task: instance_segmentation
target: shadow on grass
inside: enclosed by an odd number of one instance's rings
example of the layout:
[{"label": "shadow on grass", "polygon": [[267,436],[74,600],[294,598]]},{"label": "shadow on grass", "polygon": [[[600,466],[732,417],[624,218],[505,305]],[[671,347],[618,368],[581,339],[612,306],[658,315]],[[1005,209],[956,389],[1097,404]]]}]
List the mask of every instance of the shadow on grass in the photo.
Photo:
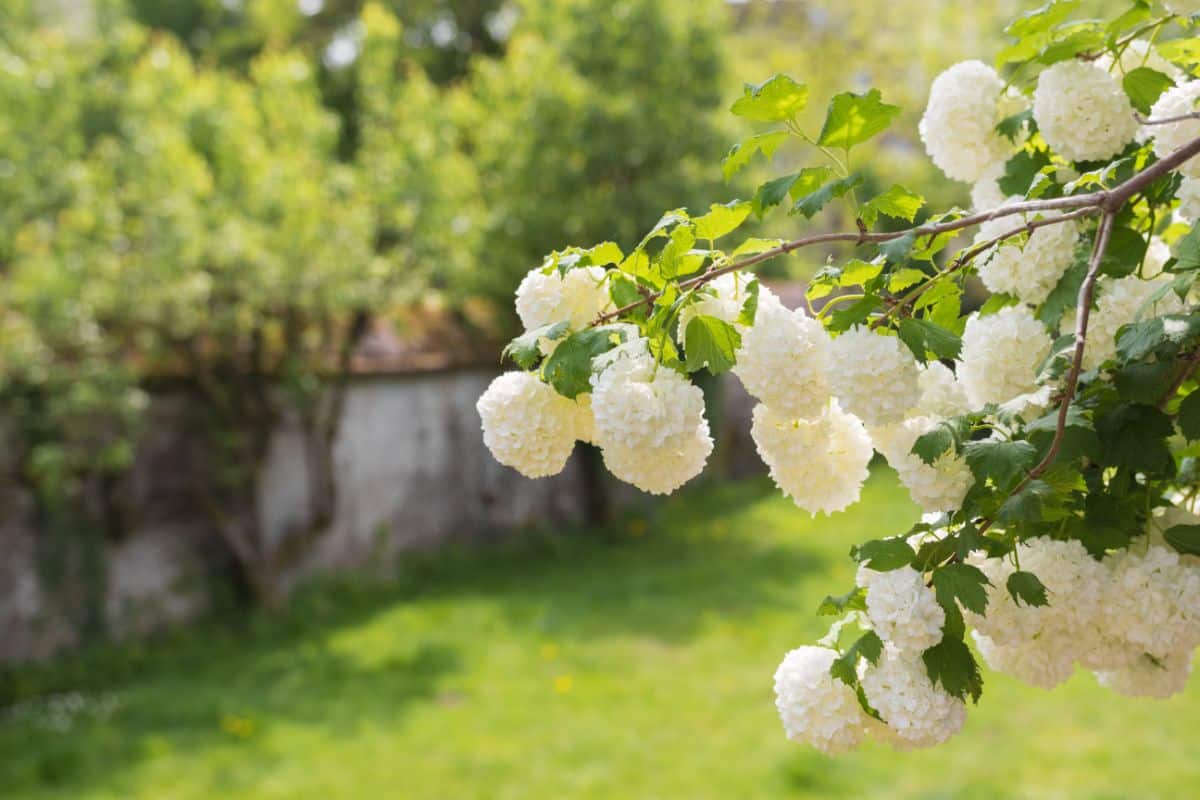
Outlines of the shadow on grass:
[{"label": "shadow on grass", "polygon": [[756,531],[789,523],[757,502],[770,491],[766,483],[752,483],[700,487],[598,530],[563,533],[534,532],[505,546],[427,555],[407,560],[395,580],[382,585],[350,580],[323,580],[297,593],[285,614],[250,613],[237,618],[214,619],[148,643],[101,648],[50,664],[0,673],[0,784],[16,791],[38,787],[70,795],[97,783],[120,786],[122,774],[166,748],[197,754],[232,747],[261,763],[276,758],[259,735],[278,722],[298,722],[332,738],[366,725],[395,725],[414,702],[434,700],[440,680],[460,670],[462,657],[451,641],[394,638],[379,653],[338,650],[335,635],[398,609],[479,600],[512,625],[567,639],[634,634],[669,643],[687,641],[714,615],[737,618],[790,602],[789,588],[806,573],[829,566],[821,557],[778,545]]}]

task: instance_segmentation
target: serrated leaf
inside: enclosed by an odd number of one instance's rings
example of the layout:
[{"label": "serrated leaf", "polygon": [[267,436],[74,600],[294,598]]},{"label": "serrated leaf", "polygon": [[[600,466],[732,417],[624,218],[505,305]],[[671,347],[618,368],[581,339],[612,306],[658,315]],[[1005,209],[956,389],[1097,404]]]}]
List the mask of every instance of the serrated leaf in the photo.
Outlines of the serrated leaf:
[{"label": "serrated leaf", "polygon": [[1111,232],[1109,242],[1101,261],[1100,271],[1106,275],[1119,278],[1132,274],[1139,268],[1147,250],[1147,241],[1140,233],[1124,226],[1115,226]]},{"label": "serrated leaf", "polygon": [[1013,483],[1033,465],[1037,456],[1036,448],[1027,441],[983,441],[967,442],[963,448],[966,461],[977,481],[983,482],[989,479],[999,488],[1003,489]]},{"label": "serrated leaf", "polygon": [[560,394],[571,399],[590,391],[590,378],[592,371],[592,360],[624,341],[625,331],[624,326],[601,326],[572,333],[557,346],[543,367],[543,377]]},{"label": "serrated leaf", "polygon": [[1200,65],[1200,37],[1176,39],[1162,43],[1157,47],[1159,54],[1171,62],[1187,67]]},{"label": "serrated leaf", "polygon": [[734,115],[757,121],[774,122],[790,120],[807,105],[808,89],[806,85],[797,82],[787,75],[777,74],[759,84],[745,84],[742,96],[733,103],[730,110]]},{"label": "serrated leaf", "polygon": [[870,569],[881,572],[890,571],[911,564],[916,555],[912,548],[903,537],[873,540],[851,548],[851,556],[854,560]]},{"label": "serrated leaf", "polygon": [[1007,578],[1006,587],[1018,607],[1023,604],[1027,606],[1048,606],[1047,589],[1037,576],[1032,573],[1024,571],[1016,571]]},{"label": "serrated leaf", "polygon": [[1164,533],[1164,540],[1178,552],[1190,555],[1200,556],[1200,525],[1178,525],[1167,529]]},{"label": "serrated leaf", "polygon": [[760,289],[760,282],[756,279],[751,279],[747,284],[745,290],[745,298],[737,319],[737,324],[747,327],[753,326],[756,318]]},{"label": "serrated leaf", "polygon": [[752,204],[747,201],[733,201],[727,204],[712,204],[708,213],[693,219],[696,239],[713,241],[739,228],[752,211]]},{"label": "serrated leaf", "polygon": [[1157,352],[1161,355],[1173,355],[1182,345],[1193,343],[1200,334],[1200,318],[1194,315],[1172,314],[1126,325],[1119,329],[1117,337],[1117,351],[1122,361],[1127,362],[1143,359],[1152,352]]},{"label": "serrated leaf", "polygon": [[1149,474],[1169,474],[1173,472],[1175,463],[1166,439],[1174,433],[1174,427],[1169,417],[1156,407],[1147,404],[1132,403],[1116,406],[1097,418],[1095,426],[1103,447],[1102,458],[1105,465],[1128,467],[1132,471]]},{"label": "serrated leaf", "polygon": [[1190,229],[1188,233],[1178,240],[1173,248],[1176,262],[1172,270],[1176,272],[1183,272],[1200,268],[1200,223]]},{"label": "serrated leaf", "polygon": [[918,437],[911,448],[911,454],[918,456],[926,465],[931,465],[944,454],[952,450],[956,450],[964,437],[962,427],[957,419],[951,419],[942,421],[932,429]]},{"label": "serrated leaf", "polygon": [[1043,167],[1048,166],[1050,162],[1048,155],[1042,150],[1031,151],[1024,148],[1009,159],[1005,164],[1004,173],[997,181],[997,185],[1005,196],[1026,196],[1035,178]]},{"label": "serrated leaf", "polygon": [[1178,412],[1178,422],[1180,431],[1188,441],[1200,441],[1200,390],[1194,390],[1181,401]]},{"label": "serrated leaf", "polygon": [[1044,505],[1053,499],[1054,489],[1042,479],[1035,479],[1030,481],[1018,492],[1007,498],[1000,508],[997,514],[997,520],[1004,524],[1008,524],[1020,522],[1041,522]]},{"label": "serrated leaf", "polygon": [[818,616],[835,616],[851,610],[866,611],[865,596],[866,592],[863,587],[857,587],[843,595],[835,597],[828,594],[818,607],[817,612]]},{"label": "serrated leaf", "polygon": [[790,189],[790,195],[795,201],[789,213],[799,213],[807,218],[811,218],[833,199],[843,196],[852,189],[862,184],[863,178],[857,173],[821,185],[832,172],[828,168],[821,167],[805,169],[801,174],[804,180],[796,182]]},{"label": "serrated leaf", "polygon": [[996,129],[997,133],[1007,138],[1011,142],[1016,142],[1017,137],[1025,125],[1033,123],[1032,109],[1027,109],[1007,117],[997,124]]},{"label": "serrated leaf", "polygon": [[873,227],[880,213],[893,218],[912,222],[925,202],[923,197],[898,184],[892,187],[882,194],[877,196],[866,202],[860,210],[860,216],[868,227]]},{"label": "serrated leaf", "polygon": [[965,701],[968,694],[976,704],[982,694],[983,682],[978,665],[971,651],[961,639],[947,636],[938,644],[921,653],[930,681],[935,685],[940,684],[948,693]]},{"label": "serrated leaf", "polygon": [[685,365],[688,372],[694,372],[706,367],[714,374],[725,372],[732,368],[736,360],[735,355],[741,344],[741,336],[734,326],[716,317],[704,315],[697,315],[690,320],[685,331],[684,346],[686,357]]},{"label": "serrated leaf", "polygon": [[965,608],[979,614],[985,614],[988,600],[986,587],[990,585],[990,581],[984,573],[975,566],[963,563],[951,563],[934,570],[932,577],[933,587],[940,600],[955,599]]},{"label": "serrated leaf", "polygon": [[1004,29],[1005,34],[1015,38],[1026,38],[1047,32],[1067,20],[1081,4],[1081,0],[1054,0],[1038,8],[1025,13],[1019,16]]},{"label": "serrated leaf", "polygon": [[863,658],[872,664],[876,664],[883,652],[883,642],[874,631],[867,631],[862,636],[831,664],[830,674],[834,677],[853,687],[857,684],[857,668],[859,657]]},{"label": "serrated leaf", "polygon": [[956,359],[961,352],[962,342],[960,336],[925,319],[913,318],[904,318],[898,326],[898,334],[901,339],[910,349],[919,362],[923,364],[927,362],[927,352],[932,352],[937,359]]},{"label": "serrated leaf", "polygon": [[747,165],[757,153],[762,153],[766,159],[770,160],[778,148],[791,135],[787,130],[766,132],[751,136],[741,142],[734,144],[721,163],[723,177],[726,182]]},{"label": "serrated leaf", "polygon": [[688,256],[695,243],[695,233],[689,225],[679,225],[671,231],[670,240],[664,247],[660,254],[657,262],[662,275],[669,279],[695,271],[699,266],[699,262],[693,257]]},{"label": "serrated leaf", "polygon": [[562,321],[545,325],[526,332],[515,338],[504,349],[501,356],[511,358],[521,369],[528,370],[534,368],[541,359],[542,355],[540,345],[541,340],[545,339],[553,341],[561,338],[567,334],[569,327],[569,321]]},{"label": "serrated leaf", "polygon": [[848,149],[868,140],[886,129],[901,112],[901,107],[882,102],[879,89],[871,89],[865,95],[847,92],[836,95],[831,99],[824,124],[818,139],[819,144],[828,147]]},{"label": "serrated leaf", "polygon": [[1122,81],[1122,85],[1131,102],[1136,109],[1144,114],[1148,114],[1153,104],[1157,101],[1161,94],[1174,85],[1174,81],[1170,77],[1159,71],[1146,66],[1140,66],[1126,73]]}]

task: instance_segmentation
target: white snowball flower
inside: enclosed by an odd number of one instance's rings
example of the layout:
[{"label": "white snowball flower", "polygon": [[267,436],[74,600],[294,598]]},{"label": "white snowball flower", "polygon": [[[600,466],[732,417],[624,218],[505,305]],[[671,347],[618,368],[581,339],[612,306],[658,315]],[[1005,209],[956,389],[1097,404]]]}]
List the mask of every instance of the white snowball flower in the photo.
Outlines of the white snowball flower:
[{"label": "white snowball flower", "polygon": [[614,444],[604,447],[602,451],[605,465],[614,476],[650,494],[669,494],[700,473],[713,449],[713,443],[707,422],[702,419],[691,434],[671,437],[651,451]]},{"label": "white snowball flower", "polygon": [[971,411],[965,390],[952,370],[940,362],[932,361],[919,368],[918,382],[920,390],[920,398],[916,406],[909,411],[910,415],[943,418],[957,416]]},{"label": "white snowball flower", "polygon": [[[1170,89],[1163,93],[1151,108],[1150,119],[1165,119],[1193,113],[1200,98],[1200,80],[1191,80]],[[1148,130],[1154,139],[1154,152],[1159,158],[1163,158],[1189,142],[1200,136],[1200,121],[1194,118],[1166,124],[1148,126]],[[1191,158],[1180,167],[1179,171],[1187,177],[1200,178],[1200,159]]]},{"label": "white snowball flower", "polygon": [[965,325],[961,358],[957,373],[973,408],[979,408],[989,403],[1003,403],[1036,390],[1036,370],[1049,353],[1052,343],[1049,333],[1027,308],[1007,307],[989,316],[972,315]]},{"label": "white snowball flower", "polygon": [[1070,646],[1071,632],[1054,629],[1046,631],[1036,640],[1008,645],[997,645],[994,640],[978,631],[973,631],[972,635],[983,659],[991,669],[1007,674],[1029,685],[1045,689],[1051,689],[1070,678],[1074,671],[1073,654]]},{"label": "white snowball flower", "polygon": [[835,393],[846,409],[870,425],[884,425],[902,420],[906,411],[918,403],[920,396],[919,374],[916,360],[898,337],[877,335],[865,327],[858,326],[833,339],[831,381]]},{"label": "white snowball flower", "polygon": [[[1040,305],[1057,285],[1074,260],[1075,249],[1079,236],[1077,223],[1070,221],[1040,227],[1033,231],[1024,245],[1004,244],[992,249],[979,261],[978,274],[991,292],[1011,294],[1032,305]],[[1048,216],[1058,216],[1053,211]],[[1008,222],[1014,226],[1020,223]]]},{"label": "white snowball flower", "polygon": [[801,508],[811,513],[840,511],[858,500],[862,486],[869,474],[868,467],[873,451],[866,429],[858,418],[843,412],[836,403],[831,403],[821,416],[811,420],[795,420],[761,403],[754,408],[751,432],[758,451],[777,486]]},{"label": "white snowball flower", "polygon": [[920,652],[905,653],[887,645],[877,665],[867,666],[860,676],[860,683],[870,704],[888,725],[890,741],[904,749],[930,747],[943,743],[961,730],[966,718],[965,704],[929,680]]},{"label": "white snowball flower", "polygon": [[1089,161],[1109,158],[1119,152],[1134,138],[1138,127],[1132,106],[1118,81],[1104,69],[1092,63],[1071,59],[1053,64],[1040,74],[1034,94],[1033,115],[1040,132],[1053,151],[1070,161]]},{"label": "white snowball flower", "polygon": [[[755,280],[754,276],[735,271],[718,276],[699,290],[697,294],[699,299],[694,303],[683,308],[679,313],[678,326],[679,337],[683,340],[689,321],[698,316],[712,316],[731,324],[735,323],[747,299],[746,288],[749,283]],[[767,287],[759,284],[759,304],[764,305],[777,300]]]},{"label": "white snowball flower", "polygon": [[976,630],[1004,646],[1034,644],[1055,632],[1081,629],[1089,623],[1101,601],[1107,577],[1105,567],[1088,553],[1078,540],[1061,541],[1038,537],[1019,544],[1017,555],[1023,571],[1033,573],[1047,589],[1048,605],[1041,606],[1018,605],[1007,589],[1007,581],[1016,569],[1009,560],[971,556],[968,561],[984,572],[991,584],[987,588],[988,602],[984,616],[965,610],[965,617]]},{"label": "white snowball flower", "polygon": [[1120,694],[1133,697],[1166,698],[1184,691],[1191,672],[1192,651],[1181,651],[1159,658],[1144,654],[1128,667],[1119,670],[1095,672],[1098,682]]},{"label": "white snowball flower", "polygon": [[1200,569],[1183,563],[1178,553],[1171,548],[1152,545],[1141,551],[1140,547],[1117,551],[1105,559],[1111,571],[1111,584],[1103,603],[1103,626],[1110,631],[1116,632],[1137,649],[1158,657],[1180,651],[1190,651],[1200,645]]},{"label": "white snowball flower", "polygon": [[919,653],[941,641],[945,615],[932,589],[925,585],[924,576],[914,568],[908,566],[880,573],[860,566],[857,584],[867,588],[866,597],[867,615],[872,627],[881,638],[899,650]]},{"label": "white snowball flower", "polygon": [[600,314],[613,308],[605,279],[605,269],[600,267],[573,268],[561,276],[556,268],[548,275],[539,267],[529,271],[516,290],[516,310],[526,330],[532,330],[542,326],[568,320],[573,330],[583,329]]},{"label": "white snowball flower", "polygon": [[842,753],[853,749],[861,742],[868,718],[862,710],[853,689],[830,675],[830,668],[838,653],[826,647],[804,646],[789,652],[776,671],[774,678],[776,705],[789,740],[808,744],[827,754]]},{"label": "white snowball flower", "polygon": [[956,63],[936,77],[931,86],[929,101],[919,125],[920,135],[933,162],[951,179],[973,183],[992,171],[1007,158],[1013,147],[995,128],[1001,117],[1000,99],[1005,83],[992,68],[977,60]]},{"label": "white snowball flower", "polygon": [[699,473],[712,449],[701,390],[673,370],[658,365],[647,351],[645,341],[634,339],[616,348],[597,361],[600,371],[592,376],[592,411],[596,443],[603,449],[606,466],[616,477],[651,493],[668,493]]},{"label": "white snowball flower", "polygon": [[899,424],[873,430],[872,437],[876,447],[896,471],[902,484],[909,492],[912,499],[926,512],[943,512],[957,510],[975,480],[964,459],[952,453],[945,453],[929,465],[918,456],[911,453],[911,449],[918,437],[933,429],[938,423],[937,418],[917,417]]},{"label": "white snowball flower", "polygon": [[820,415],[828,404],[832,392],[828,378],[830,370],[830,341],[821,324],[798,310],[788,310],[771,294],[761,295],[754,325],[742,331],[742,343],[736,355],[736,363],[733,370],[749,393],[781,413],[797,419],[806,419]]},{"label": "white snowball flower", "polygon": [[476,407],[481,419],[484,441],[496,460],[528,477],[535,478],[556,474],[562,470],[574,447],[577,432],[576,421],[577,407],[575,402],[558,394],[554,389],[531,374],[523,372],[508,372],[494,379],[477,402]]},{"label": "white snowball flower", "polygon": [[980,212],[992,210],[1002,205],[1010,199],[999,187],[998,180],[1001,174],[1001,170],[997,169],[990,172],[974,183],[970,194],[973,212]]},{"label": "white snowball flower", "polygon": [[1161,275],[1166,264],[1172,255],[1168,244],[1161,237],[1151,236],[1141,270],[1141,276],[1145,279],[1149,280]]},{"label": "white snowball flower", "polygon": [[1176,82],[1184,76],[1183,71],[1159,54],[1147,40],[1136,40],[1129,43],[1122,52],[1119,60],[1114,60],[1110,53],[1105,53],[1094,62],[1099,66],[1119,78],[1137,68],[1146,67],[1165,74]]},{"label": "white snowball flower", "polygon": [[1116,338],[1119,328],[1138,319],[1148,319],[1162,315],[1183,312],[1184,304],[1173,291],[1167,291],[1152,304],[1146,305],[1154,295],[1171,283],[1170,276],[1160,276],[1150,280],[1142,280],[1136,274],[1117,279],[1102,279],[1100,283],[1100,295],[1095,310],[1090,314],[1083,362],[1085,369],[1094,369],[1117,354]]},{"label": "white snowball flower", "polygon": [[1187,220],[1193,222],[1200,219],[1200,178],[1184,177],[1177,194],[1180,203],[1177,214]]}]

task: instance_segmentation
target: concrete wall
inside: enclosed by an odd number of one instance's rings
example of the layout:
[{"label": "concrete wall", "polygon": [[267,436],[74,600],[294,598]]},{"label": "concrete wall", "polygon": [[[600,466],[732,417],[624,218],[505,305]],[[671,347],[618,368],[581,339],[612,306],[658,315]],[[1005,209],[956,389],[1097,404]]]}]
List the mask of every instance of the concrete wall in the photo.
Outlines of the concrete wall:
[{"label": "concrete wall", "polygon": [[[534,482],[495,462],[483,444],[474,404],[495,373],[470,370],[426,375],[359,378],[351,385],[334,454],[339,495],[331,528],[288,579],[293,582],[311,575],[341,571],[385,571],[403,550],[449,542],[480,542],[529,524],[581,520],[585,503],[584,471],[578,450],[562,474]],[[187,429],[186,397],[175,395],[155,398],[150,428],[122,491],[131,515],[119,541],[98,540],[98,559],[102,572],[98,591],[84,591],[86,570],[76,563],[52,580],[46,577],[47,532],[38,530],[33,499],[12,481],[0,480],[0,662],[38,658],[78,645],[86,619],[100,617],[108,636],[136,636],[203,613],[230,572],[226,550],[191,497],[185,475],[196,442]],[[276,433],[260,483],[263,520],[272,540],[279,541],[305,522],[307,481],[304,446],[296,426],[286,423]],[[746,431],[746,421],[727,421],[749,413],[738,389],[720,392],[724,400],[714,404],[714,428]],[[744,443],[732,436],[718,454],[726,464],[745,464]],[[11,475],[13,466],[0,462],[0,475]]]}]

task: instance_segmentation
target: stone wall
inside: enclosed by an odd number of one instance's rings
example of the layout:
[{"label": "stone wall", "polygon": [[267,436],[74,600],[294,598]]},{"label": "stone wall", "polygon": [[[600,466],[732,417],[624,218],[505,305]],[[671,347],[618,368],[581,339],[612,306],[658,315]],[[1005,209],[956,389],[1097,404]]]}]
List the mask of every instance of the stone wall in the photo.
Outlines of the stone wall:
[{"label": "stone wall", "polygon": [[[385,572],[404,550],[450,542],[482,542],[534,523],[578,522],[584,515],[587,481],[579,450],[558,477],[531,481],[494,461],[483,445],[474,404],[495,373],[487,370],[463,370],[433,374],[355,378],[347,394],[343,421],[333,450],[339,495],[331,527],[287,580],[292,583],[312,575],[342,571]],[[140,635],[205,612],[230,572],[225,548],[193,501],[186,482],[189,441],[185,394],[158,395],[152,405],[152,421],[123,490],[130,513],[123,534],[115,541],[99,540],[93,555],[100,571],[99,582],[85,585],[89,571],[77,563],[46,576],[47,532],[38,529],[33,499],[13,481],[0,482],[0,662],[40,658],[77,645],[83,637],[84,619],[100,620],[105,634],[117,638]],[[307,485],[305,450],[297,427],[286,423],[277,431],[259,483],[264,529],[277,541],[305,522]],[[748,437],[749,402],[734,381],[722,381],[709,395],[714,430],[720,440],[713,467],[732,474],[754,469]],[[12,466],[0,463],[0,474],[11,475]],[[615,494],[627,501],[636,491]]]}]

